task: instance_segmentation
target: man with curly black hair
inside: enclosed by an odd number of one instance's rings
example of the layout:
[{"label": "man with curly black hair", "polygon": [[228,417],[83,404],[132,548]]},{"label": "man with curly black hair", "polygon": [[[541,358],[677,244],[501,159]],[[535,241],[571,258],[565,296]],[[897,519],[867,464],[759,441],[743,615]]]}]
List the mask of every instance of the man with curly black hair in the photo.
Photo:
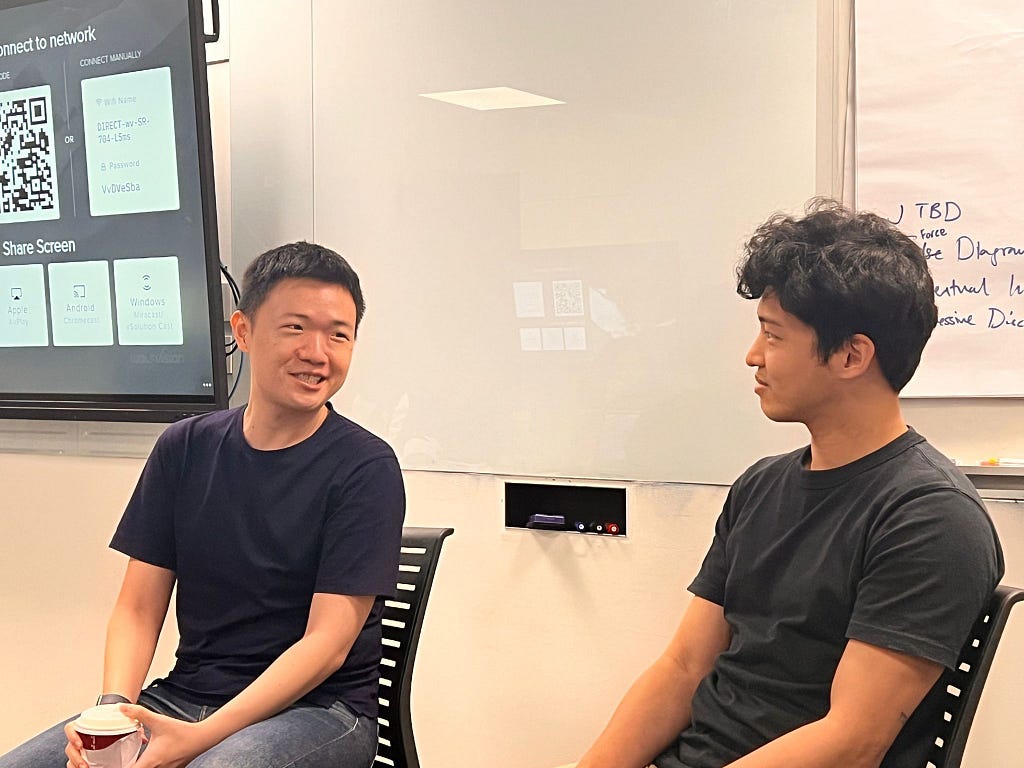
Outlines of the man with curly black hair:
[{"label": "man with curly black hair", "polygon": [[897,395],[915,371],[937,319],[933,284],[921,249],[881,217],[847,210],[832,201],[816,200],[802,219],[777,214],[760,226],[748,242],[737,272],[739,294],[758,301],[758,333],[746,356],[763,412],[772,421],[803,423],[811,434],[808,447],[754,463],[732,486],[701,569],[688,588],[694,595],[668,648],[630,689],[603,733],[580,762],[578,768],[639,768],[653,762],[658,768],[905,767],[925,766],[931,725],[941,718],[940,672],[952,666],[972,624],[1004,572],[997,534],[979,496],[962,473],[904,421]]}]

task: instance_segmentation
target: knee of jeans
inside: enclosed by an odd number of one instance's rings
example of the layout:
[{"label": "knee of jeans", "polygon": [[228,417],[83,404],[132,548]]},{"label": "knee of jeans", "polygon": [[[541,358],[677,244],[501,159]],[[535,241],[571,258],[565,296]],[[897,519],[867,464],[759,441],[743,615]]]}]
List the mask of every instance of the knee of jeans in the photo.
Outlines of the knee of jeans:
[{"label": "knee of jeans", "polygon": [[[187,768],[245,768],[249,765],[245,754],[234,751],[226,752],[222,750],[214,749],[198,756],[188,764]],[[252,756],[255,765],[257,756],[254,749]]]}]

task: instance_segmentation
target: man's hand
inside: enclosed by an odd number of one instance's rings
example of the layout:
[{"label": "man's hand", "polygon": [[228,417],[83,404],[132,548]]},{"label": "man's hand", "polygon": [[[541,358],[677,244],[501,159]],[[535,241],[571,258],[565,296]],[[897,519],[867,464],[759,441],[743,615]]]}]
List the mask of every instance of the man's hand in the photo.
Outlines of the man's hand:
[{"label": "man's hand", "polygon": [[171,718],[151,711],[139,705],[120,705],[120,709],[125,715],[139,721],[149,732],[148,745],[132,768],[179,768],[187,764],[217,743],[206,731],[202,722],[192,723]]},{"label": "man's hand", "polygon": [[68,742],[65,748],[65,753],[68,757],[67,768],[89,768],[81,751],[83,747],[81,739],[74,728],[74,719],[65,725],[64,729]]}]

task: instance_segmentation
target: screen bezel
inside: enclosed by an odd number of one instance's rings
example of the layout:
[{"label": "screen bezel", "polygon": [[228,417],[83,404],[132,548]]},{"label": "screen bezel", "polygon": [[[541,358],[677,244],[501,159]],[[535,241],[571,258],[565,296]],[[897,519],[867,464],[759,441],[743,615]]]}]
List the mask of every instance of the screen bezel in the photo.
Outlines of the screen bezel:
[{"label": "screen bezel", "polygon": [[[202,215],[210,349],[212,368],[212,391],[209,395],[125,394],[92,393],[88,394],[35,393],[27,394],[0,393],[0,419],[123,421],[168,423],[199,414],[228,408],[228,399],[223,310],[212,145],[205,45],[206,38],[201,0],[178,0],[188,6],[190,53],[195,110],[200,202]],[[0,10],[46,2],[46,0],[0,0]]]}]

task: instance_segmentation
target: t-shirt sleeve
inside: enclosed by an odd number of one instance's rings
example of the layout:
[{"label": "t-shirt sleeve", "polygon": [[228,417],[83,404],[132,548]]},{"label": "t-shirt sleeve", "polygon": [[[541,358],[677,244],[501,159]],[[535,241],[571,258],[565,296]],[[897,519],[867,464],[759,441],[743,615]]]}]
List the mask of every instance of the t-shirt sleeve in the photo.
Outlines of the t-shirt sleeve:
[{"label": "t-shirt sleeve", "polygon": [[172,426],[161,435],[149,457],[110,543],[110,547],[138,560],[170,570],[176,570],[176,548],[173,514],[176,490],[180,483],[182,451],[179,445],[178,430]]},{"label": "t-shirt sleeve", "polygon": [[688,588],[691,593],[718,605],[724,605],[726,581],[728,573],[726,546],[729,533],[734,490],[730,489],[722,511],[717,519],[712,543],[704,558],[700,570]]},{"label": "t-shirt sleeve", "polygon": [[321,556],[314,588],[316,592],[352,595],[391,596],[395,593],[405,507],[405,494],[400,468],[394,455],[372,459],[359,467],[337,490],[325,523]]},{"label": "t-shirt sleeve", "polygon": [[862,576],[846,637],[926,659],[952,667],[972,625],[1003,574],[1002,557],[994,530],[988,515],[975,500],[958,490],[943,489],[908,500],[879,520],[867,543]]}]

